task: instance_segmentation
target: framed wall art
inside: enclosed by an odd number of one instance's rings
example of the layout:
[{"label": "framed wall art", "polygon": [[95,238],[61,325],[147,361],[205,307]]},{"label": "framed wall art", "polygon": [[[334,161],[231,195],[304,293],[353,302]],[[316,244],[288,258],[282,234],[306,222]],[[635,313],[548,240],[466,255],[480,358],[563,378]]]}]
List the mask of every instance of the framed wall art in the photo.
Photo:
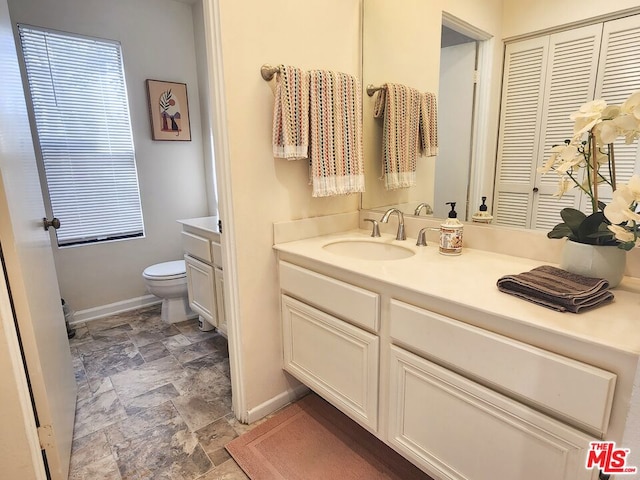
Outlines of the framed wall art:
[{"label": "framed wall art", "polygon": [[191,141],[191,136],[186,83],[179,83],[147,79],[146,83],[148,95],[152,135],[152,140],[169,141]]}]

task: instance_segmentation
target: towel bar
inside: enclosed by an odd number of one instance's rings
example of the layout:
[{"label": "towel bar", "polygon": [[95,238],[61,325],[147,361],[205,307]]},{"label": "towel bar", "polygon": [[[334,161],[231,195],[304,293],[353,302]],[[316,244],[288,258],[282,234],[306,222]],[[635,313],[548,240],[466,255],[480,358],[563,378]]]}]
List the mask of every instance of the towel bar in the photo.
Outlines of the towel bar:
[{"label": "towel bar", "polygon": [[261,68],[261,74],[262,78],[266,81],[270,81],[274,76],[275,74],[279,72],[279,67],[275,66],[272,66],[268,64],[264,64]]},{"label": "towel bar", "polygon": [[376,87],[372,84],[368,84],[366,88],[367,95],[371,97],[372,96],[373,96],[375,92],[385,89],[387,87],[382,86],[378,87]]}]

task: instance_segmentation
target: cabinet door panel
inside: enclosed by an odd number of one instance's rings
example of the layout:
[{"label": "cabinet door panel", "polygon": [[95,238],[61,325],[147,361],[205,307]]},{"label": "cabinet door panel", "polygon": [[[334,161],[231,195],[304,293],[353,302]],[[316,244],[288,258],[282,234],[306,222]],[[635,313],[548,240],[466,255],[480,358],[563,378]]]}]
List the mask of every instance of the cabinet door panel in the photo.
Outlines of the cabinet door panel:
[{"label": "cabinet door panel", "polygon": [[284,366],[286,370],[362,425],[375,431],[377,427],[378,363],[379,340],[376,336],[287,296],[282,294],[283,339],[284,345]]},{"label": "cabinet door panel", "polygon": [[586,453],[593,438],[395,346],[391,346],[389,429],[389,440],[392,445],[426,470],[439,478],[478,480],[510,479],[527,480],[553,479],[558,480],[581,480],[596,479],[597,472],[584,469]]},{"label": "cabinet door panel", "polygon": [[215,293],[214,268],[212,266],[202,262],[188,255],[185,255],[185,261],[187,277],[188,294],[190,307],[213,325],[217,326],[216,300]]},{"label": "cabinet door panel", "polygon": [[393,299],[390,306],[391,318],[390,334],[392,339],[418,354],[457,371],[478,382],[484,383],[522,402],[543,410],[547,413],[582,429],[599,435],[607,431],[616,381],[616,374],[514,340]]}]

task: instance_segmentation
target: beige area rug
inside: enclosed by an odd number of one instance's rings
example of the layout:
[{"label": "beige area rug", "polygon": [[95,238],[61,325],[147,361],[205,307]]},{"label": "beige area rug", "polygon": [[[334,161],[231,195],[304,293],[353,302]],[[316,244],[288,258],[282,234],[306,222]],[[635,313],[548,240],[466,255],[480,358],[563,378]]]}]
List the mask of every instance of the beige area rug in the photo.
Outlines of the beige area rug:
[{"label": "beige area rug", "polygon": [[239,465],[252,480],[430,480],[428,476],[335,408],[315,394],[311,394],[287,407],[275,416],[227,444],[226,448]]}]

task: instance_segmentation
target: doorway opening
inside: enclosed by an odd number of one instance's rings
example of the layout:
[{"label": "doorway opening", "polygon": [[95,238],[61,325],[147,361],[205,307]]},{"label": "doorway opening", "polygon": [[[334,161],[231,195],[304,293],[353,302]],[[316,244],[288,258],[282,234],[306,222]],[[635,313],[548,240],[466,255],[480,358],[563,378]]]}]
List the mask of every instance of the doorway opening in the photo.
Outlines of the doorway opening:
[{"label": "doorway opening", "polygon": [[434,215],[439,218],[446,218],[449,208],[446,202],[455,202],[460,220],[469,220],[480,203],[480,196],[484,195],[479,186],[483,184],[481,173],[484,169],[478,162],[482,156],[475,153],[481,150],[479,143],[484,136],[479,135],[481,113],[486,107],[480,99],[484,97],[481,71],[485,68],[489,35],[462,21],[443,12],[438,101],[438,133],[439,153],[435,176],[434,197]]}]

